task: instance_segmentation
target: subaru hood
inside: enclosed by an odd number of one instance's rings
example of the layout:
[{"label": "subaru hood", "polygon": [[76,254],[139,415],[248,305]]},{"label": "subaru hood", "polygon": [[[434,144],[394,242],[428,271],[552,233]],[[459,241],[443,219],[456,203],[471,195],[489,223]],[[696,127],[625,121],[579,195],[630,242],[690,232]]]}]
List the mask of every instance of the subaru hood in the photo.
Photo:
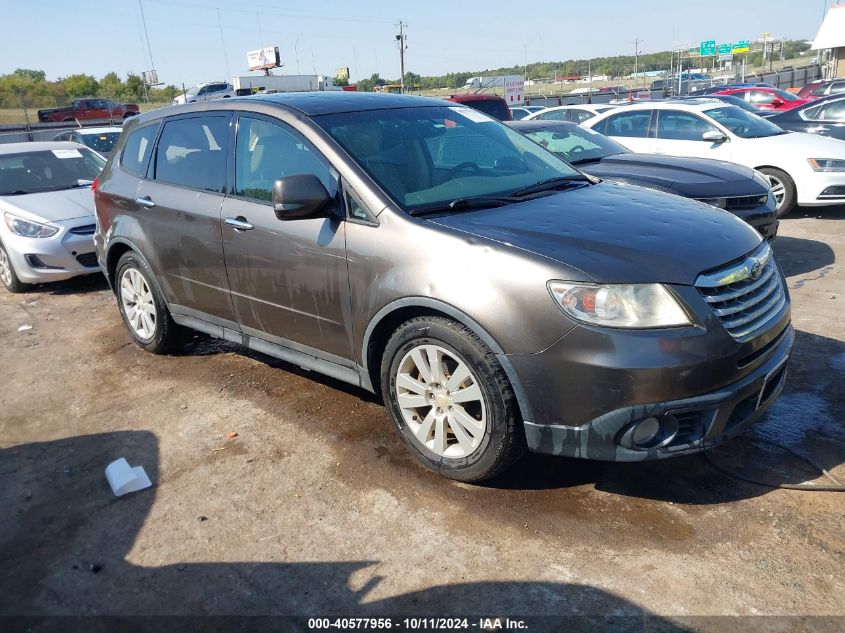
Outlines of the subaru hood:
[{"label": "subaru hood", "polygon": [[526,201],[495,208],[444,215],[428,220],[439,225],[546,257],[581,271],[594,281],[604,283],[649,283],[656,282],[692,285],[699,273],[724,265],[750,252],[760,244],[762,238],[755,230],[728,212],[688,199],[635,186],[604,182]]},{"label": "subaru hood", "polygon": [[37,221],[61,221],[87,217],[93,218],[95,211],[93,195],[91,190],[88,186],[70,189],[27,194],[0,196],[0,208],[11,213],[22,211],[29,217]]},{"label": "subaru hood", "polygon": [[576,165],[587,173],[601,178],[669,191],[685,197],[704,198],[765,195],[769,189],[754,179],[754,171],[750,168],[726,162],[709,159],[684,158],[632,153],[623,153],[604,158],[600,162]]}]

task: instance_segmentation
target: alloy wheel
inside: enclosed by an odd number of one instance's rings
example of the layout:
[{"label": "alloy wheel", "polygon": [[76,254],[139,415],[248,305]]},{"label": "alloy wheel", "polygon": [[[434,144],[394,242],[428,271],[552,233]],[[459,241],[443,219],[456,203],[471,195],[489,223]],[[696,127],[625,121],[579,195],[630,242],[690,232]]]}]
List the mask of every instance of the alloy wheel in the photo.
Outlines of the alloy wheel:
[{"label": "alloy wheel", "polygon": [[778,178],[768,173],[767,177],[770,183],[772,194],[774,195],[777,204],[776,209],[780,209],[784,202],[786,191],[785,184]]},{"label": "alloy wheel", "polygon": [[12,285],[13,279],[11,263],[4,248],[0,248],[0,278],[7,287]]},{"label": "alloy wheel", "polygon": [[120,297],[124,313],[129,324],[136,336],[143,341],[148,341],[152,339],[155,333],[157,314],[152,292],[142,274],[136,268],[130,267],[123,272],[120,283]]},{"label": "alloy wheel", "polygon": [[405,423],[418,442],[439,456],[451,458],[465,458],[478,449],[485,434],[487,423],[487,410],[477,379],[465,362],[454,353],[438,345],[424,344],[415,347],[406,353],[399,364],[395,381],[397,402]]}]

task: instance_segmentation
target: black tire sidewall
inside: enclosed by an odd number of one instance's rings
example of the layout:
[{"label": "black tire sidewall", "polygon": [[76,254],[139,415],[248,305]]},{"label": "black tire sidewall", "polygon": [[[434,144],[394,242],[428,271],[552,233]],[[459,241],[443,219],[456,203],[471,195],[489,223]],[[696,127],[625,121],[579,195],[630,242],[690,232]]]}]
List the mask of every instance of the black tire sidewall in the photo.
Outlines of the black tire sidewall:
[{"label": "black tire sidewall", "polygon": [[[403,441],[415,457],[426,467],[447,477],[463,481],[474,481],[483,479],[498,471],[510,427],[509,421],[512,414],[496,378],[496,368],[490,366],[491,353],[462,332],[459,325],[440,319],[418,319],[402,325],[389,341],[383,356],[381,376],[383,394],[386,408]],[[412,348],[426,344],[438,345],[449,351],[468,366],[481,390],[487,416],[485,433],[480,445],[471,455],[463,458],[452,458],[440,456],[420,444],[406,425],[396,399],[395,377],[401,360]]]},{"label": "black tire sidewall", "polygon": [[[166,305],[153,273],[145,261],[133,251],[127,251],[120,259],[115,270],[115,292],[121,317],[133,341],[142,348],[148,351],[156,353],[162,353],[170,349],[173,336],[173,324]],[[152,295],[156,310],[156,320],[154,337],[146,341],[138,337],[130,324],[125,312],[121,296],[121,281],[124,273],[128,268],[133,268],[141,274]]]},{"label": "black tire sidewall", "polygon": [[764,168],[758,171],[764,174],[773,176],[779,180],[784,184],[784,199],[782,207],[777,210],[776,214],[778,218],[782,217],[794,210],[796,203],[797,191],[793,179],[785,172],[776,168]]}]

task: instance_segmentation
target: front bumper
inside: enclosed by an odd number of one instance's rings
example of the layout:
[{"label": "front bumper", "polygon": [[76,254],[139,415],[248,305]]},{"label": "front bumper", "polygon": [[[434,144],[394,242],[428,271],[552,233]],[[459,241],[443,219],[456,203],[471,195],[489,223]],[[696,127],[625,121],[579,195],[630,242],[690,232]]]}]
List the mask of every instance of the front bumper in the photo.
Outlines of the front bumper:
[{"label": "front bumper", "polygon": [[57,234],[48,238],[27,238],[12,233],[4,228],[0,235],[18,278],[25,283],[43,283],[69,279],[77,276],[99,272],[92,234],[94,221],[92,217],[60,222],[50,222],[61,228]]},{"label": "front bumper", "polygon": [[[722,442],[762,416],[781,391],[794,336],[788,303],[762,334],[742,343],[732,338],[713,315],[709,319],[704,311],[695,315],[699,325],[671,330],[634,332],[577,326],[548,350],[532,355],[508,355],[508,359],[518,375],[527,405],[525,430],[529,448],[535,452],[608,461],[636,461],[661,458],[700,451]],[[636,422],[655,416],[667,430],[664,441],[640,449],[625,442],[626,433]],[[690,292],[688,299],[694,299],[695,289],[675,288],[679,294]]]},{"label": "front bumper", "polygon": [[749,209],[735,210],[728,210],[732,213],[747,223],[758,231],[764,239],[770,242],[776,238],[779,225],[775,210],[776,203],[773,196],[770,195],[771,203],[769,204]]},{"label": "front bumper", "polygon": [[845,203],[845,172],[813,172],[807,177],[796,181],[798,204],[804,206],[816,206],[837,205]]}]

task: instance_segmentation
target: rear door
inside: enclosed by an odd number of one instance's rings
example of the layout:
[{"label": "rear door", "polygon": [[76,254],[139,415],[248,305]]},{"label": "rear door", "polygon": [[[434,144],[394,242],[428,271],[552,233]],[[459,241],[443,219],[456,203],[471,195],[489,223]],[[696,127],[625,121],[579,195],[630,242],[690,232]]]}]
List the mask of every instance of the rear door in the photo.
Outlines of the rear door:
[{"label": "rear door", "polygon": [[685,157],[709,158],[723,160],[731,160],[731,142],[716,143],[703,140],[703,134],[713,131],[723,133],[717,127],[696,113],[686,111],[662,109],[657,111],[656,132],[652,147],[653,153]]},{"label": "rear door", "polygon": [[650,136],[651,121],[653,110],[634,110],[616,113],[610,116],[596,126],[591,126],[595,130],[612,138],[632,151],[639,153],[652,153],[652,140]]},{"label": "rear door", "polygon": [[135,201],[139,208],[137,216],[152,253],[152,264],[173,312],[203,319],[219,325],[236,329],[236,324],[223,257],[220,214],[226,187],[226,169],[231,113],[211,113],[178,116],[165,120],[153,156],[148,178],[142,181],[137,191]]},{"label": "rear door", "polygon": [[807,132],[828,136],[841,139],[845,139],[845,98],[836,99],[824,104],[815,111],[813,120],[808,122]]},{"label": "rear door", "polygon": [[276,215],[271,202],[273,184],[276,179],[297,174],[314,174],[321,180],[329,193],[337,197],[338,176],[325,158],[296,130],[276,119],[251,114],[239,116],[234,147],[234,174],[233,193],[223,203],[223,245],[236,316],[244,333],[287,347],[314,354],[331,361],[348,364],[353,356],[351,338],[349,288],[345,240],[345,224],[338,217],[281,221]]}]

